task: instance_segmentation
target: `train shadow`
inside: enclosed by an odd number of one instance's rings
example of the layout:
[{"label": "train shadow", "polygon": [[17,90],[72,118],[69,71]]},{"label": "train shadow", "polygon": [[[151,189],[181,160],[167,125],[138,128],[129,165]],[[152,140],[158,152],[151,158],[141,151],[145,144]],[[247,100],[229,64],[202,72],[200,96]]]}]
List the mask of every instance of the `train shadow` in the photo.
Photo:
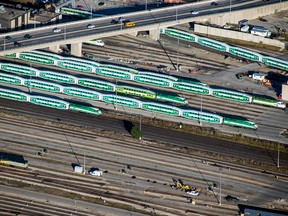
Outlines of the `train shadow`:
[{"label": "train shadow", "polygon": [[18,167],[19,168],[25,168],[25,170],[28,166],[28,160],[25,160],[23,156],[21,155],[11,153],[1,152],[0,153],[0,164],[8,166]]},{"label": "train shadow", "polygon": [[[140,11],[144,11],[146,9],[146,5],[143,0],[143,3],[141,4],[134,3],[134,7],[117,7],[117,14],[128,13]],[[115,8],[102,8],[104,9],[98,8],[97,10],[97,14],[111,15],[115,15]],[[164,4],[157,3],[153,4],[147,4],[147,9],[149,10],[171,6],[176,5],[174,4]],[[179,2],[177,5],[180,4]]]},{"label": "train shadow", "polygon": [[[279,216],[283,215],[287,215],[287,211],[283,211],[271,209],[267,209],[259,207],[251,206],[242,204],[238,204],[239,212],[242,216],[242,214],[249,215],[276,215],[274,216],[279,215]],[[282,199],[281,198],[277,198],[279,199],[279,201],[280,203]]]}]

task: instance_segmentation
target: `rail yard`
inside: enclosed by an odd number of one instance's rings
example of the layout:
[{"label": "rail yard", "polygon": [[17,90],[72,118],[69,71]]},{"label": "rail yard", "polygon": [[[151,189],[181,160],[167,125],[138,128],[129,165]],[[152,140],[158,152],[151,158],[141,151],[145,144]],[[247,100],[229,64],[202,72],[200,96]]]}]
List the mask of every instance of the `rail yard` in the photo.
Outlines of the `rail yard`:
[{"label": "rail yard", "polygon": [[[81,200],[88,201],[92,198],[96,199],[97,203],[105,201],[108,206],[112,206],[116,203],[128,204],[140,211],[150,212],[154,211],[158,214],[186,215],[195,212],[202,214],[208,214],[210,208],[213,208],[213,212],[208,215],[217,215],[225,213],[229,215],[236,214],[238,210],[235,204],[224,201],[227,195],[237,196],[241,203],[250,202],[248,203],[259,202],[264,208],[271,205],[278,206],[278,197],[285,197],[285,182],[280,183],[288,177],[280,174],[279,179],[275,181],[275,174],[267,173],[252,168],[248,170],[244,167],[231,164],[221,160],[216,163],[206,155],[205,162],[200,155],[188,154],[183,151],[177,152],[177,147],[151,142],[135,142],[131,138],[125,137],[113,141],[108,138],[98,136],[88,129],[84,132],[74,126],[63,128],[57,123],[26,122],[26,128],[21,127],[22,121],[1,117],[1,137],[6,137],[1,142],[1,148],[9,152],[20,152],[29,162],[29,168],[26,170],[2,167],[1,181],[5,184],[19,186],[29,189],[29,185],[37,185],[37,191],[41,191],[71,197],[71,193]],[[103,177],[99,178],[91,176],[74,175],[71,163],[85,163],[86,169],[97,166],[104,171]],[[171,188],[174,179],[180,179],[190,186],[201,189],[201,194],[195,197],[187,195],[184,191]],[[221,181],[221,192],[222,204],[219,208],[219,181]],[[33,203],[28,202],[29,207],[21,205],[28,212]],[[212,190],[207,188],[213,184],[217,185]],[[77,211],[81,216],[81,205]],[[46,153],[39,154],[44,148]],[[197,203],[191,205],[191,199]],[[76,207],[69,207],[71,212]],[[220,167],[222,177],[219,179]],[[6,130],[8,123],[10,130]],[[21,140],[17,139],[20,134]],[[282,188],[277,191],[276,187]],[[243,190],[244,185],[247,190]],[[273,193],[268,192],[273,189]],[[143,147],[145,151],[143,156]]]},{"label": "rail yard", "polygon": [[[240,81],[234,76],[242,70],[265,70],[266,65],[276,71],[287,70],[287,62],[277,60],[277,53],[269,52],[264,55],[203,37],[170,28],[162,30],[161,40],[155,41],[147,38],[144,32],[137,36],[124,35],[111,38],[103,38],[102,46],[83,45],[83,57],[71,57],[66,46],[61,47],[61,53],[52,53],[45,50],[36,50],[10,54],[0,58],[0,175],[1,212],[6,215],[137,215],[241,215],[240,206],[253,206],[288,213],[288,171],[287,137],[281,136],[288,127],[286,105],[283,101],[276,99],[275,91],[251,81],[247,78]],[[131,130],[136,125],[143,133],[139,140],[131,137]]]}]

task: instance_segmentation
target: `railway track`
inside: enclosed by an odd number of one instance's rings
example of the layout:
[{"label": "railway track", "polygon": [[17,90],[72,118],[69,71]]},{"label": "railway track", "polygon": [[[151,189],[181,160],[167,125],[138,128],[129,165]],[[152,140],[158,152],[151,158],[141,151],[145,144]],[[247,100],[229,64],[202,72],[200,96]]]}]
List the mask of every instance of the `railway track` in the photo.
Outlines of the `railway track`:
[{"label": "railway track", "polygon": [[[80,133],[77,130],[79,126],[75,125],[77,129],[75,129],[71,126],[67,128],[62,128],[60,123],[55,123],[49,124],[47,121],[48,125],[43,124],[39,126],[38,123],[34,123],[32,122],[26,121],[26,124],[25,124],[27,132],[26,133],[27,137],[29,134],[31,137],[35,137],[31,131],[35,130],[36,128],[40,129],[46,133],[56,133],[60,130],[63,134],[64,138],[62,138],[62,143],[68,142],[67,141],[65,137],[67,135],[79,138],[91,139],[92,140],[97,139],[97,133],[95,136],[95,131],[88,131],[81,129]],[[10,127],[15,127],[15,131],[22,126],[23,122],[24,121],[20,120],[12,119],[8,117],[1,117],[0,122],[0,123],[5,125],[9,123]],[[258,158],[259,162],[263,162],[267,161],[267,156],[264,155],[264,157],[258,156]],[[148,154],[150,148],[154,149],[153,150],[153,151],[157,151],[158,147],[156,144],[155,146],[147,147],[146,150]],[[226,152],[222,150],[221,154],[231,155],[232,152],[228,149],[227,148]],[[0,130],[3,132],[8,134],[10,133],[16,135],[20,133],[12,133],[8,131],[10,130],[5,130],[5,127]],[[201,145],[202,144],[198,144],[198,150],[202,150]],[[119,143],[117,141],[117,145],[121,145],[123,148],[127,144],[125,143],[123,147],[121,143]],[[197,147],[193,146],[189,147],[197,151]],[[169,150],[167,149],[168,152],[173,154],[174,150]],[[162,149],[158,154],[162,155],[164,150]],[[184,153],[179,155],[179,157],[183,157],[185,155]],[[256,157],[251,156],[253,157],[247,157],[247,159],[252,159]],[[284,159],[283,164],[284,166],[286,163]],[[142,149],[141,145],[139,145],[139,148]],[[209,160],[213,161],[213,157]],[[85,135],[82,135],[84,131]],[[123,139],[126,139],[124,135]],[[201,160],[201,157],[197,159]],[[270,163],[273,164],[272,160]],[[212,150],[210,151],[216,151],[214,150],[210,149]],[[226,163],[223,160],[224,164]],[[128,147],[132,148],[132,146]],[[89,126],[92,128],[94,127]]]},{"label": "railway track", "polygon": [[[135,38],[131,38],[128,36],[118,36],[117,41],[106,39],[107,43],[106,47],[97,47],[89,45],[84,45],[84,52],[105,56],[107,57],[107,53],[109,53],[109,57],[123,59],[129,59],[134,61],[149,62],[155,65],[167,65],[171,67],[171,63],[168,58],[166,54],[161,47],[157,42],[146,42],[142,40]],[[186,68],[192,68],[201,66],[202,69],[213,70],[223,70],[223,68],[228,68],[228,65],[225,63],[220,63],[216,61],[212,60],[208,60],[200,57],[196,57],[189,49],[185,49],[185,45],[182,44],[181,52],[174,49],[170,48],[165,49],[168,55],[176,65],[177,62]],[[123,53],[123,49],[126,50],[133,50],[133,53]]]},{"label": "railway track", "polygon": [[[242,179],[243,172],[248,170],[244,167],[233,168],[223,162],[217,163],[216,167],[203,164],[203,158],[194,156],[192,160],[195,166],[187,166],[191,160],[191,156],[181,152],[177,152],[177,147],[173,150],[162,148],[159,153],[159,146],[151,145],[129,141],[129,145],[125,140],[112,141],[105,138],[98,138],[86,129],[85,132],[72,130],[64,129],[50,125],[38,125],[34,123],[26,123],[26,127],[21,139],[24,143],[15,143],[14,141],[3,141],[6,151],[19,152],[29,159],[33,173],[29,169],[26,174],[21,175],[16,172],[24,172],[20,170],[10,172],[6,170],[3,173],[2,177],[8,179],[15,179],[18,175],[24,181],[41,184],[42,186],[49,185],[55,188],[65,188],[68,190],[75,188],[77,193],[92,194],[103,197],[105,199],[118,199],[121,195],[123,203],[129,203],[138,206],[148,205],[162,212],[163,211],[172,214],[181,215],[185,212],[190,211],[190,205],[185,201],[188,197],[183,192],[172,190],[168,186],[174,176],[178,177],[192,185],[202,188],[203,192],[200,196],[196,198],[199,204],[196,211],[201,212],[201,208],[207,209],[205,205],[213,206],[215,213],[210,215],[216,215],[216,209],[220,210],[212,195],[207,192],[204,192],[207,185],[207,181],[211,182],[218,178],[218,168],[221,167],[227,171],[228,167],[235,172],[233,176],[223,171],[223,178],[227,180],[226,186],[223,182],[223,195],[231,192],[231,182],[235,178],[243,184],[252,184],[256,187],[261,187],[270,188],[271,174],[264,173],[260,175],[266,176],[263,181],[259,181],[259,171],[248,171],[250,178]],[[104,169],[109,171],[101,181],[106,185],[98,186],[99,181],[95,181],[95,192],[91,192],[90,180],[86,176],[82,178],[69,173],[69,166],[72,156],[71,150],[67,150],[67,140],[73,148],[78,157],[85,152],[88,167],[95,164]],[[40,159],[35,156],[35,150],[42,148],[47,147],[47,142],[49,147],[49,156]],[[16,127],[21,127],[21,121],[1,118],[1,125],[9,122],[11,128]],[[133,170],[126,174],[120,173],[119,169],[123,168],[127,164],[132,164]],[[243,200],[247,199],[245,192],[235,188],[232,193],[238,194]],[[55,174],[43,169],[48,162],[51,168],[57,170]],[[224,209],[229,216],[235,209],[229,205]],[[30,137],[36,133],[28,132],[36,129],[41,137]],[[156,198],[160,200],[157,206],[153,205]],[[3,135],[9,140],[9,132]],[[36,147],[34,141],[31,145],[31,140],[35,140],[37,144]],[[67,174],[68,177],[64,178],[63,173]],[[143,158],[143,149],[145,149],[145,155]],[[276,189],[271,186],[271,191]],[[177,207],[172,204],[177,202]],[[108,181],[110,187],[106,187]],[[135,180],[130,177],[136,176]],[[71,180],[68,185],[67,179]],[[35,173],[38,175],[35,180]],[[138,198],[134,198],[136,193]],[[126,152],[129,147],[129,153]],[[106,194],[107,189],[110,192]],[[93,152],[97,152],[96,156]],[[69,136],[68,141],[66,136]],[[192,178],[191,173],[194,173]]]},{"label": "railway track", "polygon": [[[257,117],[262,115],[270,109],[271,111],[271,108],[264,108],[260,106],[257,106],[258,108],[251,106],[246,106],[246,104],[235,103],[235,102],[225,100],[227,101],[226,105],[224,109],[222,108],[223,102],[223,100],[215,98],[210,97],[200,96],[198,95],[181,92],[169,89],[165,89],[166,91],[171,92],[179,93],[185,97],[189,101],[189,105],[187,106],[194,108],[199,109],[201,105],[201,101],[203,102],[202,104],[202,108],[205,112],[206,109],[209,112],[215,112],[221,114],[231,115],[240,117],[244,117],[243,116],[249,119],[256,119]],[[130,44],[132,43],[130,42],[134,40],[134,38],[130,38],[120,37],[120,43]],[[143,41],[136,38],[137,42],[147,45],[147,46],[152,44],[148,42],[143,42]],[[241,107],[241,113],[237,112],[235,112],[234,108],[235,106],[237,111],[240,105]],[[153,48],[149,48],[150,49],[155,53],[158,49]],[[205,100],[206,101],[202,101],[202,97]],[[121,50],[121,47],[119,47],[118,50]],[[130,83],[128,82],[122,82],[125,83]],[[123,50],[121,53],[123,54]],[[111,81],[111,79],[107,80]],[[141,51],[143,52],[142,48]],[[158,89],[162,90],[161,88]],[[118,42],[113,42],[116,43]],[[112,46],[115,47],[117,46]]]}]

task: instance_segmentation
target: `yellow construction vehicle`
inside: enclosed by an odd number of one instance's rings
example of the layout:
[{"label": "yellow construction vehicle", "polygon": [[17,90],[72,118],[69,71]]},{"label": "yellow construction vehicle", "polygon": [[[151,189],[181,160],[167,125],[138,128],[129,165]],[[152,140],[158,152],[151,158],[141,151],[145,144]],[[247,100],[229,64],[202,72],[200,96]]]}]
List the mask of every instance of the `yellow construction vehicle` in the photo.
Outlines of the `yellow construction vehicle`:
[{"label": "yellow construction vehicle", "polygon": [[191,187],[189,185],[185,185],[181,179],[176,180],[174,179],[173,178],[174,186],[172,187],[177,187],[175,188],[187,191],[191,190]]}]

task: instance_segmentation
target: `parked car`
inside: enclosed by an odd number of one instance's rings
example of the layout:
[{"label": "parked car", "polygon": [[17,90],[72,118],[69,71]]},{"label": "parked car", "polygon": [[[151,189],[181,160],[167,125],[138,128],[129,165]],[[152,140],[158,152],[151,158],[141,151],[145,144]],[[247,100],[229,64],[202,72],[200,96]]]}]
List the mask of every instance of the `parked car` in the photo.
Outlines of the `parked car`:
[{"label": "parked car", "polygon": [[238,198],[230,195],[227,195],[225,198],[226,201],[229,202],[237,202],[240,200]]},{"label": "parked car", "polygon": [[112,21],[111,19],[111,24],[118,24],[120,22],[114,19]]},{"label": "parked car", "polygon": [[123,22],[127,20],[126,19],[122,17],[119,17],[118,20],[119,22]]},{"label": "parked car", "polygon": [[61,32],[61,29],[59,28],[54,28],[53,31],[54,32],[56,33]]},{"label": "parked car", "polygon": [[261,17],[258,19],[262,22],[267,22],[269,21]]},{"label": "parked car", "polygon": [[243,79],[243,77],[241,73],[237,73],[239,74],[236,74],[236,78],[239,79]]},{"label": "parked car", "polygon": [[200,13],[197,11],[192,10],[192,11],[189,12],[193,15],[196,15]]},{"label": "parked car", "polygon": [[217,2],[213,2],[212,1],[211,6],[218,6],[220,4]]},{"label": "parked car", "polygon": [[6,36],[5,39],[5,41],[10,41],[12,38],[10,36]]},{"label": "parked car", "polygon": [[32,36],[29,34],[25,34],[24,37],[26,39],[30,39]]},{"label": "parked car", "polygon": [[87,27],[89,29],[90,29],[97,27],[93,24],[88,24]]},{"label": "parked car", "polygon": [[198,196],[200,193],[196,190],[193,190],[185,192],[189,195]]}]

